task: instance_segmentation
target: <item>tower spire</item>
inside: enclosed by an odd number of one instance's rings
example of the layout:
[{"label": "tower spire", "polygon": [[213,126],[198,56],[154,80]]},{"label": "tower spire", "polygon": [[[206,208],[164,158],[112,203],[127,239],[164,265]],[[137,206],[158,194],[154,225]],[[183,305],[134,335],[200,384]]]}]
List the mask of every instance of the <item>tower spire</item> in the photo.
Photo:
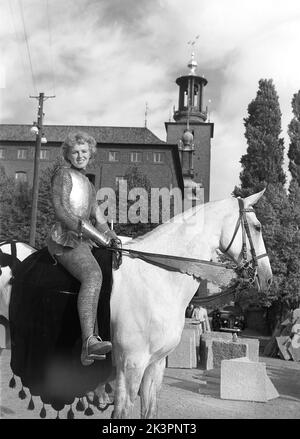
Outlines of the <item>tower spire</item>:
[{"label": "tower spire", "polygon": [[196,60],[194,51],[191,52],[191,57],[187,65],[189,69],[188,74],[177,78],[176,81],[179,87],[179,95],[178,110],[174,112],[174,120],[177,122],[185,121],[188,125],[192,122],[202,122],[206,120],[206,113],[203,107],[203,90],[207,83],[207,80],[202,76],[197,75],[196,71],[198,64]]}]

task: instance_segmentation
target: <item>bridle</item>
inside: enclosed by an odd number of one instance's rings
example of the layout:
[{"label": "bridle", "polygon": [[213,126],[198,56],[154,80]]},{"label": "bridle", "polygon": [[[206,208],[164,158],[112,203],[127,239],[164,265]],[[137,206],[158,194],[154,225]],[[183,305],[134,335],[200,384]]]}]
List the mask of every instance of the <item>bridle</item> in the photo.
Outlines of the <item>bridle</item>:
[{"label": "bridle", "polygon": [[[233,243],[238,231],[241,225],[242,231],[242,241],[241,258],[241,262],[235,267],[240,273],[243,278],[247,280],[248,283],[253,284],[257,276],[258,260],[265,257],[268,257],[267,253],[262,254],[257,257],[254,247],[246,214],[250,212],[255,212],[253,208],[245,208],[244,205],[243,199],[237,197],[239,205],[239,217],[236,223],[235,229],[231,240],[224,252],[227,253]],[[248,260],[247,255],[247,250],[246,237],[247,236],[250,244],[251,260]]]}]

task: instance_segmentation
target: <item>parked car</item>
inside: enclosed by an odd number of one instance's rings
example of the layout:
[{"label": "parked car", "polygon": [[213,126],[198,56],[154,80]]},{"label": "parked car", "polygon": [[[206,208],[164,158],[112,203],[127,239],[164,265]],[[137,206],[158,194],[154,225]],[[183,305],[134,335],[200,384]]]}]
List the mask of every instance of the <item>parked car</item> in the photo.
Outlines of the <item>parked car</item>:
[{"label": "parked car", "polygon": [[233,329],[237,328],[241,330],[245,329],[245,318],[243,314],[239,309],[240,308],[233,306],[229,305],[219,309],[212,311],[212,331],[219,331],[223,328],[228,328]]}]

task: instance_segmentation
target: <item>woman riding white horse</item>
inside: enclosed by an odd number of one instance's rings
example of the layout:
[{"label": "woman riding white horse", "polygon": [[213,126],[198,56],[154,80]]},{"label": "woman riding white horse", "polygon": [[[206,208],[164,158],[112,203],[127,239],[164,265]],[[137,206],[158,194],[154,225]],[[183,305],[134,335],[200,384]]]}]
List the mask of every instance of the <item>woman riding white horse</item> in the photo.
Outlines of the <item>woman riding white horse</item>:
[{"label": "woman riding white horse", "polygon": [[[116,368],[115,395],[113,418],[127,418],[138,394],[141,399],[141,417],[152,418],[156,416],[157,396],[162,382],[166,357],[179,343],[185,320],[185,309],[198,288],[199,280],[195,276],[167,270],[147,263],[139,259],[134,259],[125,256],[119,270],[114,271],[111,299],[111,328],[113,351],[113,361]],[[260,192],[242,200],[232,198],[199,206],[158,227],[143,237],[127,243],[126,248],[134,250],[186,257],[210,261],[217,250],[226,251],[232,259],[246,267],[245,256],[256,277],[259,289],[264,290],[269,287],[272,277],[271,269],[263,241],[261,227],[252,207],[264,193]],[[245,233],[245,223],[248,224],[250,235]],[[98,388],[103,391],[103,385]]]}]

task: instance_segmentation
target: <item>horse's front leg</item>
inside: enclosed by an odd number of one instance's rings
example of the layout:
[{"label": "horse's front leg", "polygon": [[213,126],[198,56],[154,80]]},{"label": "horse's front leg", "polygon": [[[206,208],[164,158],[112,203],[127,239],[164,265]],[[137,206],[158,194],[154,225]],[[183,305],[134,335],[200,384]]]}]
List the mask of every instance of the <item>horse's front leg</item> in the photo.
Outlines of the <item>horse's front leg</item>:
[{"label": "horse's front leg", "polygon": [[135,402],[141,382],[145,368],[145,366],[141,365],[134,361],[127,359],[126,364],[120,367],[118,367],[116,380],[115,385],[115,393],[114,410],[112,414],[112,419],[120,419],[129,418]]},{"label": "horse's front leg", "polygon": [[157,399],[158,393],[161,387],[166,362],[166,358],[156,361],[148,366],[145,370],[140,389],[141,405],[141,417],[143,418],[152,419],[157,417]]}]

